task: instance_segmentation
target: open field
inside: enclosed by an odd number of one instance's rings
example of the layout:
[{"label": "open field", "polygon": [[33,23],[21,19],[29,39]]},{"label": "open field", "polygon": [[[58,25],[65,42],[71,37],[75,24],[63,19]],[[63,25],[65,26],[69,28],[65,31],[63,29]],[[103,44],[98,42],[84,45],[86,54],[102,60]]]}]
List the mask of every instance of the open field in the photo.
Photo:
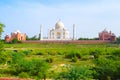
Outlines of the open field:
[{"label": "open field", "polygon": [[[8,73],[7,71],[11,70],[10,66],[12,65],[16,64],[17,66],[20,60],[25,59],[26,61],[30,61],[34,59],[37,59],[45,61],[49,64],[50,68],[49,67],[48,74],[50,74],[46,77],[50,78],[54,78],[55,74],[57,77],[58,73],[59,73],[63,71],[63,70],[67,70],[67,67],[65,66],[75,66],[79,67],[88,66],[93,66],[96,64],[93,61],[99,56],[101,58],[105,58],[113,55],[118,56],[114,62],[120,62],[119,54],[120,48],[119,50],[120,46],[117,44],[112,44],[108,43],[100,44],[73,44],[67,43],[63,44],[59,43],[33,43],[28,42],[30,43],[11,44],[4,44],[4,53],[8,55],[4,55],[7,57],[6,62],[0,65],[0,69],[4,72],[2,73],[1,71],[0,76],[3,77],[21,77],[21,71],[20,73],[16,72],[17,73],[16,75],[11,73],[12,71]],[[30,76],[32,77],[27,77],[30,78],[35,78],[35,76]],[[117,49],[118,53],[114,53]],[[27,75],[31,75],[28,71]],[[12,59],[16,59],[15,60],[14,64],[13,63],[14,60]],[[17,57],[12,56],[13,54]],[[20,64],[22,65],[21,62]],[[16,62],[17,60],[18,62]],[[14,73],[14,70],[13,71]]]}]

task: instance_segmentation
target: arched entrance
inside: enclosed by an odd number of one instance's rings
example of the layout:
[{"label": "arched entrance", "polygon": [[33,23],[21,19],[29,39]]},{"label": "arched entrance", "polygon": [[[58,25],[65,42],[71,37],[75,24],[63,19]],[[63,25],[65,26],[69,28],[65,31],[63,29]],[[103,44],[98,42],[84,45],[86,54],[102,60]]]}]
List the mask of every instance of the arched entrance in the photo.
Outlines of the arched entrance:
[{"label": "arched entrance", "polygon": [[59,39],[61,38],[61,33],[59,32],[56,33],[56,38]]}]

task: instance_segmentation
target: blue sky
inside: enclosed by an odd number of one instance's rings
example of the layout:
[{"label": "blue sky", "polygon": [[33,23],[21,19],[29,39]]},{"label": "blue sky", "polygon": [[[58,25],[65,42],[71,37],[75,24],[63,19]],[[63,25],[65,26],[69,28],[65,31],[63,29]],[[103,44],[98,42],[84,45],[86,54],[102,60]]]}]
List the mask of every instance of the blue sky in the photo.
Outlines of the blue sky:
[{"label": "blue sky", "polygon": [[72,38],[72,25],[75,24],[76,26],[76,38],[83,37],[89,38],[98,37],[98,33],[105,29],[110,30],[116,34],[116,36],[119,36],[120,34],[120,0],[1,0],[0,3],[0,22],[4,23],[6,26],[4,29],[3,37],[7,34],[9,34],[14,31],[17,30],[19,30],[24,33],[31,37],[35,35],[38,35],[40,30],[39,29],[39,28],[42,23],[43,31],[43,36],[47,38],[48,30],[53,28],[54,27],[56,22],[60,19],[64,24],[66,28],[70,31],[70,35]]}]

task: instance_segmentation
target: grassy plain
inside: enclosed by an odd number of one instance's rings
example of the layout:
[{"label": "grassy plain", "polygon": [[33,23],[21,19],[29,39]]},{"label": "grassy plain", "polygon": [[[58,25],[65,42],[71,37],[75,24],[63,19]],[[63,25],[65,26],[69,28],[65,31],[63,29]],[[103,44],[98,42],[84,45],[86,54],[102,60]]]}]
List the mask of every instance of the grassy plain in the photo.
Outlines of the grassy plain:
[{"label": "grassy plain", "polygon": [[[93,51],[97,50],[101,53],[100,54],[106,55],[109,54],[115,49],[119,48],[119,45],[113,44],[87,44],[89,45],[85,44],[84,45],[82,44],[83,45],[79,44],[55,44],[47,43],[41,44],[37,43],[39,44],[34,43],[36,44],[32,43],[31,44],[25,43],[21,43],[23,44],[6,44],[4,45],[6,52],[10,51],[14,51],[17,50],[18,52],[25,51],[29,52],[30,56],[27,56],[25,57],[29,59],[34,58],[38,58],[43,59],[52,58],[53,60],[52,65],[57,64],[68,64],[83,65],[90,63],[90,60],[89,60],[84,61],[84,59],[88,59],[89,58],[91,54],[89,54]],[[75,63],[70,61],[72,60],[68,58],[65,58],[65,55],[69,53],[78,53],[82,56],[81,59],[80,59]]]},{"label": "grassy plain", "polygon": [[[4,44],[4,46],[5,50],[4,50],[6,54],[9,53],[17,52],[19,55],[19,53],[23,53],[26,54],[25,59],[26,59],[30,60],[34,58],[39,59],[45,60],[45,61],[49,62],[49,63],[51,66],[49,73],[56,74],[59,72],[61,72],[62,68],[62,67],[70,65],[75,66],[82,66],[93,65],[93,59],[92,57],[94,53],[104,57],[110,55],[112,55],[112,52],[115,50],[119,49],[120,46],[116,44],[61,44],[53,43],[55,44],[49,43],[21,43],[19,44]],[[12,76],[7,74],[6,74],[2,74],[2,76]],[[0,68],[1,68],[5,65],[2,66],[1,64]],[[75,58],[77,55],[77,59]]]}]

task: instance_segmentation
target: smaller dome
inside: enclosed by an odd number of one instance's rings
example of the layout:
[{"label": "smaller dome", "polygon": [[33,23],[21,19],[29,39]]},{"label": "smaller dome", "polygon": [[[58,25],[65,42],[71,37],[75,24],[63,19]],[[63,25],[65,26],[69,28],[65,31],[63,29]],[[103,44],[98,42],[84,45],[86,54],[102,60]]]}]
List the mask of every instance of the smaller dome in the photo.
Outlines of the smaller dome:
[{"label": "smaller dome", "polygon": [[17,34],[18,33],[22,33],[18,30],[17,30],[14,32],[13,33]]},{"label": "smaller dome", "polygon": [[63,29],[64,27],[64,23],[63,25],[62,21],[59,20],[55,25],[55,29]]}]

